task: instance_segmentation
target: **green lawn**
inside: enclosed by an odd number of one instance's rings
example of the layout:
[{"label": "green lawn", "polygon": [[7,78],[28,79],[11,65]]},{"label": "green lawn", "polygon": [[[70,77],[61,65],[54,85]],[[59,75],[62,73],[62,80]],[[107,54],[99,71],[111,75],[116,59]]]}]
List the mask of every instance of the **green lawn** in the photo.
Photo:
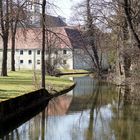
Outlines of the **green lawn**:
[{"label": "green lawn", "polygon": [[[32,91],[39,89],[40,87],[41,82],[40,81],[40,72],[36,72],[23,70],[22,71],[10,72],[8,73],[8,77],[0,77],[0,101],[7,100],[5,99],[13,98],[17,96],[19,96]],[[54,91],[60,91],[68,87],[74,83],[67,78],[69,77],[56,77],[46,76],[46,87],[50,92],[54,93]]]}]

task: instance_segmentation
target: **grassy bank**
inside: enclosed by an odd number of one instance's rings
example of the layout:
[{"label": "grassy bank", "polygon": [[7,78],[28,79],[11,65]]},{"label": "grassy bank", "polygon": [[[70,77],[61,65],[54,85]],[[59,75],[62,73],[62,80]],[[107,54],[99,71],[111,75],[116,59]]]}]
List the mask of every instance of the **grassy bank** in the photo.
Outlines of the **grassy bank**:
[{"label": "grassy bank", "polygon": [[[40,72],[26,71],[18,71],[14,72],[10,72],[8,73],[8,77],[0,77],[0,101],[6,100],[7,99],[16,97],[32,91],[39,89],[40,87],[41,82],[40,81]],[[69,77],[56,77],[46,76],[46,84],[47,88],[50,92],[55,93],[56,91],[60,91],[68,87],[74,83],[67,78]]]}]

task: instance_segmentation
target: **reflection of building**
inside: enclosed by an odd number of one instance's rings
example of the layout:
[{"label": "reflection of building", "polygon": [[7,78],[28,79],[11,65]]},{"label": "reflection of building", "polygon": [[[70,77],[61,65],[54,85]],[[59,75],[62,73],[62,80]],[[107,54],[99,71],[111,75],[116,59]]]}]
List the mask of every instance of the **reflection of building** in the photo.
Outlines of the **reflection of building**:
[{"label": "reflection of building", "polygon": [[47,113],[49,116],[54,115],[62,115],[66,114],[68,110],[72,100],[72,96],[62,95],[64,96],[60,96],[49,102],[47,109]]},{"label": "reflection of building", "polygon": [[70,107],[69,108],[69,114],[70,112],[81,111],[87,109],[91,109],[91,108],[94,104],[97,108],[98,107],[109,104],[109,103],[111,104],[112,103],[112,99],[116,99],[117,95],[115,90],[116,88],[115,86],[104,82],[98,81],[88,76],[83,76],[85,77],[76,77],[74,78],[74,82],[77,83],[76,87],[72,90],[73,94],[73,96]]}]

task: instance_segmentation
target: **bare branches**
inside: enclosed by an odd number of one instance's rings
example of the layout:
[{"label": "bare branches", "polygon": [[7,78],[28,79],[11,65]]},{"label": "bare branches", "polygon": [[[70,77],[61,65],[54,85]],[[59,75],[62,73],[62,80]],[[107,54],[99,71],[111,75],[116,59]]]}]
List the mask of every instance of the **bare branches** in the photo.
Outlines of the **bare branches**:
[{"label": "bare branches", "polygon": [[134,26],[132,22],[132,16],[131,18],[130,7],[131,9],[130,5],[131,6],[129,2],[127,1],[129,0],[124,0],[124,8],[126,16],[128,23],[129,26],[136,41],[138,45],[137,45],[140,50],[140,39],[134,28]]}]

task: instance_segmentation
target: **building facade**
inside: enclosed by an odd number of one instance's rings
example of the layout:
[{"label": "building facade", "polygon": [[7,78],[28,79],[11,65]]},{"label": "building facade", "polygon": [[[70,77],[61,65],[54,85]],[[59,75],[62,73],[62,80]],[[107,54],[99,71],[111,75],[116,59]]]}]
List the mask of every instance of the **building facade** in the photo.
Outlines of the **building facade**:
[{"label": "building facade", "polygon": [[[23,28],[17,30],[16,41],[15,60],[15,67],[17,70],[24,69],[41,69],[41,43],[42,45],[41,38],[41,29],[39,28],[29,29],[25,31]],[[73,52],[71,48],[69,40],[65,34],[62,41],[61,41],[51,36],[50,41],[51,39],[50,44],[49,51],[47,45],[46,47],[45,58],[47,63],[48,58],[49,59],[50,59],[52,66],[57,60],[57,64],[55,64],[58,68],[62,68],[73,69]],[[8,55],[7,66],[9,70],[11,67],[11,43],[10,39],[11,39],[9,36],[8,51]],[[0,66],[1,68],[2,60],[2,56],[3,48],[2,40],[0,37]],[[60,32],[64,33],[64,28],[60,28],[62,29],[59,29],[59,34]],[[51,53],[49,53],[50,51],[51,48]],[[55,43],[54,41],[55,39]],[[53,47],[52,45],[53,43]]]},{"label": "building facade", "polygon": [[[53,65],[57,68],[74,69],[93,69],[94,67],[92,62],[91,59],[88,54],[86,54],[83,48],[84,47],[84,43],[79,31],[75,28],[64,26],[66,27],[61,27],[49,28],[50,31],[47,34],[48,37],[46,38],[47,42],[45,53],[46,67],[49,62],[49,66]],[[32,70],[41,69],[41,45],[42,43],[41,38],[42,40],[41,32],[41,28],[28,29],[18,28],[16,36],[16,41],[15,62],[15,67],[17,70],[24,69],[28,69]],[[9,36],[8,53],[8,58],[7,62],[8,68],[9,70],[11,67],[11,43],[10,38]],[[107,70],[108,66],[107,56],[104,52],[102,60],[102,67]],[[2,58],[2,41],[0,37],[0,66],[1,68]]]}]

